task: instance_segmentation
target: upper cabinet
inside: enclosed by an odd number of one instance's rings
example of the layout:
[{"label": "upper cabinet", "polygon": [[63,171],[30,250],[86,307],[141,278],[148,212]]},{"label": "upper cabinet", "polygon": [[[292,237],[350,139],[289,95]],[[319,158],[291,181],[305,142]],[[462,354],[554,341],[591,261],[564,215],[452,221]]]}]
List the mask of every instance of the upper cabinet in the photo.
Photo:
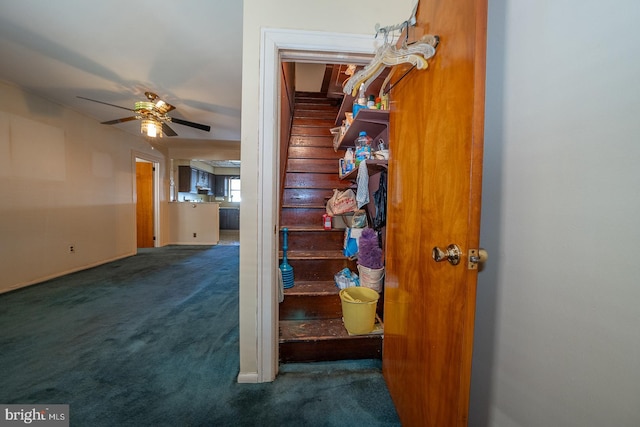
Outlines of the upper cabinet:
[{"label": "upper cabinet", "polygon": [[197,171],[189,166],[178,166],[178,192],[187,192],[196,193]]},{"label": "upper cabinet", "polygon": [[208,172],[197,169],[190,166],[178,166],[178,192],[184,192],[206,194],[213,194],[211,179],[212,174]]}]

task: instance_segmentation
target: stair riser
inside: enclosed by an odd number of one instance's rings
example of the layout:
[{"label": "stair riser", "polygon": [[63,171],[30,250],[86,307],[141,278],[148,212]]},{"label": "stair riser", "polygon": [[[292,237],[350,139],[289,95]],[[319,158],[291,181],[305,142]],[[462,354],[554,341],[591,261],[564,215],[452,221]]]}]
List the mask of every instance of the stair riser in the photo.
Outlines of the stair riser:
[{"label": "stair riser", "polygon": [[343,269],[348,267],[355,272],[357,271],[356,263],[345,258],[343,259],[328,259],[315,260],[311,259],[303,260],[302,259],[296,260],[288,259],[288,263],[292,266],[294,274],[294,283],[297,281],[319,281],[334,280],[334,275]]},{"label": "stair riser", "polygon": [[302,159],[331,159],[337,162],[340,156],[331,148],[327,147],[303,147],[289,146],[288,153],[289,159],[293,159],[297,158]]},{"label": "stair riser", "polygon": [[321,127],[297,126],[293,125],[291,131],[291,136],[327,136],[331,137],[333,136],[330,131],[330,127]]},{"label": "stair riser", "polygon": [[334,127],[335,119],[325,119],[317,117],[294,117],[292,124],[295,127],[304,126],[315,127],[319,127],[324,129],[325,131],[330,128]]},{"label": "stair riser", "polygon": [[322,215],[326,213],[326,209],[322,208],[282,208],[280,221],[282,227],[301,226],[311,226],[309,227],[317,226],[323,223],[323,219]]},{"label": "stair riser", "polygon": [[322,206],[326,205],[326,201],[332,196],[333,192],[331,189],[315,189],[294,188],[290,189],[285,189],[283,196],[283,205],[314,206]]},{"label": "stair riser", "polygon": [[341,181],[337,173],[298,173],[292,172],[290,173],[286,173],[285,180],[285,188],[323,188],[327,189],[342,188],[349,185]]},{"label": "stair riser", "polygon": [[309,119],[328,120],[330,124],[329,126],[333,127],[335,123],[336,111],[335,109],[330,109],[322,110],[309,108],[311,109],[297,109],[294,114],[294,124],[296,119]]},{"label": "stair riser", "polygon": [[[291,251],[334,250],[339,250],[343,246],[344,233],[342,230],[336,231],[310,231],[298,232],[289,230],[288,235],[288,249]],[[280,247],[282,247],[282,233],[280,233]]]},{"label": "stair riser", "polygon": [[281,342],[279,347],[280,361],[284,363],[289,362],[303,362],[326,361],[361,359],[381,359],[382,355],[382,336],[374,336],[365,338],[356,337],[344,339],[313,341],[297,342]]},{"label": "stair riser", "polygon": [[[339,110],[338,108],[332,105],[315,105],[310,103],[297,106],[294,112],[294,117],[308,116],[312,114],[318,114],[323,117],[330,118],[335,122],[336,117]],[[331,117],[328,116],[331,115]]]},{"label": "stair riser", "polygon": [[342,309],[339,295],[330,295],[316,296],[318,295],[290,296],[287,295],[282,303],[279,304],[279,320],[286,320],[324,319],[342,318]]},{"label": "stair riser", "polygon": [[300,147],[304,146],[309,147],[325,147],[325,148],[333,146],[333,137],[323,136],[292,136],[290,139],[290,147],[297,146],[295,147]]},{"label": "stair riser", "polygon": [[337,174],[339,171],[338,161],[331,159],[324,160],[318,159],[290,159],[287,164],[287,172],[296,172],[300,173],[304,172],[332,174]]},{"label": "stair riser", "polygon": [[295,102],[296,108],[306,108],[311,107],[315,108],[322,107],[329,107],[335,109],[337,108],[337,100],[333,99],[323,98],[312,95],[296,95]]}]

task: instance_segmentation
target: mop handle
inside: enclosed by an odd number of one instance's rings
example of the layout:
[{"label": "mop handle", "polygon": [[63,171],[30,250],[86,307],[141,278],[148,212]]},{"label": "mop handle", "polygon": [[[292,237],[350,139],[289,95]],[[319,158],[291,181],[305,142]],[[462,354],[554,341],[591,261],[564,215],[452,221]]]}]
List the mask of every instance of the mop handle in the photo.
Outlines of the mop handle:
[{"label": "mop handle", "polygon": [[283,228],[283,264],[286,264],[287,262],[288,239],[288,228],[284,227],[286,228]]}]

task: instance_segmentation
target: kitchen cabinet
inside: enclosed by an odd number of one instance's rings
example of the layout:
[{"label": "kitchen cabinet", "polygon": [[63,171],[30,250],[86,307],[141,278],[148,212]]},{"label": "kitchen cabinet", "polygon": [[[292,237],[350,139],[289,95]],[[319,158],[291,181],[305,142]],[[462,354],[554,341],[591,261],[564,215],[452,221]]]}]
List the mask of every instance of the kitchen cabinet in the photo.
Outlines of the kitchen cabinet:
[{"label": "kitchen cabinet", "polygon": [[229,179],[237,179],[240,177],[237,175],[215,175],[214,183],[212,187],[213,193],[216,197],[224,197],[226,198],[230,196],[229,191]]},{"label": "kitchen cabinet", "polygon": [[227,196],[227,192],[226,177],[225,175],[215,175],[214,184],[214,195],[217,197],[225,197]]},{"label": "kitchen cabinet", "polygon": [[220,229],[237,230],[239,229],[239,208],[223,208],[225,207],[219,209],[220,223]]},{"label": "kitchen cabinet", "polygon": [[207,194],[212,194],[211,178],[212,174],[189,166],[178,166],[178,191],[181,192],[198,193],[202,194],[203,190]]},{"label": "kitchen cabinet", "polygon": [[178,166],[178,192],[188,192],[195,193],[196,189],[195,185],[197,181],[197,171],[189,166]]}]

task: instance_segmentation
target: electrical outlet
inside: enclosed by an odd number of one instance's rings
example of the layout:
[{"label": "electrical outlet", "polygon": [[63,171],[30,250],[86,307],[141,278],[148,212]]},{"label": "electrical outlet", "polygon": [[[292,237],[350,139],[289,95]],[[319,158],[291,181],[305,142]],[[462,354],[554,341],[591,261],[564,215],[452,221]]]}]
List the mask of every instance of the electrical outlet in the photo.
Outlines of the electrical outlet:
[{"label": "electrical outlet", "polygon": [[193,237],[196,238],[197,237],[197,233],[193,233]]},{"label": "electrical outlet", "polygon": [[75,247],[74,245],[70,245],[69,248],[69,252],[71,253],[75,253]]}]

